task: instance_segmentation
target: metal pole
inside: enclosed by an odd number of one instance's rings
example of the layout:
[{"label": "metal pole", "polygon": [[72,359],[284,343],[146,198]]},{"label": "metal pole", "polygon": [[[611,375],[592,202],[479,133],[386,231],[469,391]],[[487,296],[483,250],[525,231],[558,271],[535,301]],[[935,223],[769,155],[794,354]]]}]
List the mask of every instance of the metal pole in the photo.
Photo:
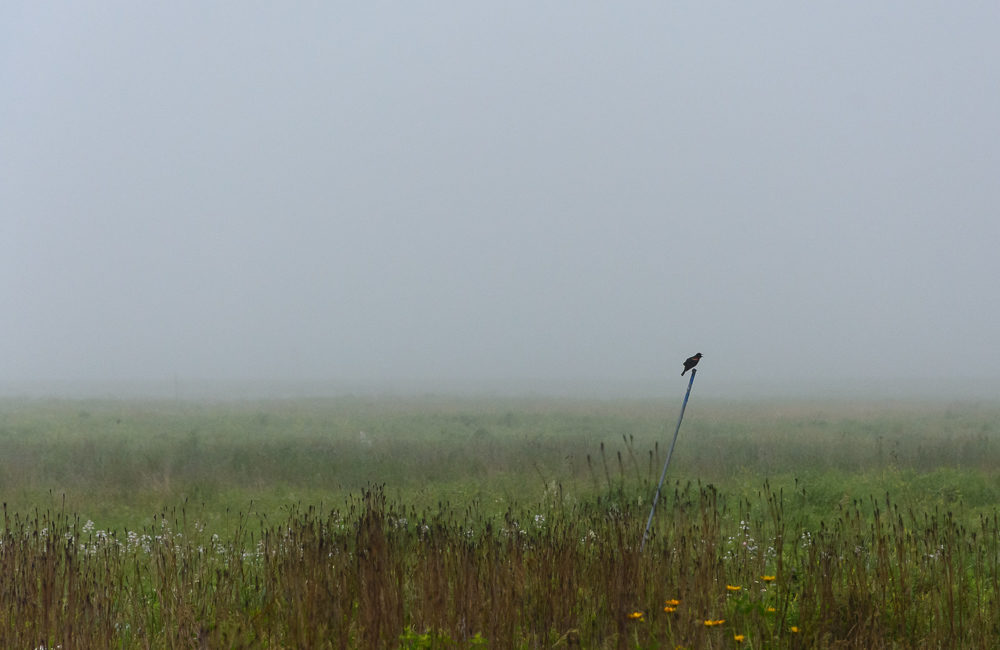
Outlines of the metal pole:
[{"label": "metal pole", "polygon": [[688,401],[695,377],[697,369],[693,367],[688,386],[677,423],[673,439],[669,448],[659,481],[653,500],[651,510],[647,522],[640,547],[640,554],[643,550],[648,538],[649,532],[655,511],[667,470],[676,442],[681,424]]}]

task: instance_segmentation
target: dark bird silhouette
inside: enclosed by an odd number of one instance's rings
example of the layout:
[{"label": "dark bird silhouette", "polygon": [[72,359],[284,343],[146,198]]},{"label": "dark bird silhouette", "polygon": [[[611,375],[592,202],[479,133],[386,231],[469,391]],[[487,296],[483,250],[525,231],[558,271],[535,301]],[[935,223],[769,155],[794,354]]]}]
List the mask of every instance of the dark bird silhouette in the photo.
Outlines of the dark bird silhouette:
[{"label": "dark bird silhouette", "polygon": [[695,367],[698,363],[703,355],[700,352],[695,355],[686,359],[683,365],[684,369],[681,374],[683,377],[685,373]]}]

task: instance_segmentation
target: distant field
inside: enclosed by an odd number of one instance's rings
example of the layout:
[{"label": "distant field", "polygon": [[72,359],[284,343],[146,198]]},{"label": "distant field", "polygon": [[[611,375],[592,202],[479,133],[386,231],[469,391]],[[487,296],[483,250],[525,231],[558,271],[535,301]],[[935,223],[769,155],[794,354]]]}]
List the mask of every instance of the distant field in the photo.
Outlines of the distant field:
[{"label": "distant field", "polygon": [[[828,647],[837,641],[863,647],[949,645],[949,639],[990,646],[1000,625],[997,601],[1000,561],[996,507],[1000,500],[1000,403],[691,402],[674,455],[649,550],[639,556],[637,546],[680,405],[653,401],[483,400],[427,397],[207,403],[66,401],[0,401],[0,494],[4,503],[3,575],[20,576],[0,588],[0,646],[97,647],[423,647],[535,647],[581,643],[586,647],[733,647]],[[675,612],[662,611],[673,597],[682,601]]]},{"label": "distant field", "polygon": [[[9,509],[64,508],[108,527],[141,527],[160,509],[184,503],[211,519],[232,511],[251,509],[272,516],[291,503],[335,505],[368,485],[383,484],[388,495],[419,507],[445,500],[460,505],[477,498],[486,508],[501,511],[511,502],[531,503],[549,496],[556,484],[565,498],[585,500],[619,486],[650,492],[659,474],[680,404],[645,401],[599,401],[343,398],[338,400],[200,404],[196,403],[67,401],[0,402],[0,489]],[[793,402],[699,403],[695,397],[687,413],[669,473],[671,480],[711,483],[728,495],[754,494],[768,478],[773,485],[806,487],[805,507],[819,517],[842,500],[890,491],[896,499],[947,507],[988,508],[1000,500],[1000,404],[866,404]]]}]

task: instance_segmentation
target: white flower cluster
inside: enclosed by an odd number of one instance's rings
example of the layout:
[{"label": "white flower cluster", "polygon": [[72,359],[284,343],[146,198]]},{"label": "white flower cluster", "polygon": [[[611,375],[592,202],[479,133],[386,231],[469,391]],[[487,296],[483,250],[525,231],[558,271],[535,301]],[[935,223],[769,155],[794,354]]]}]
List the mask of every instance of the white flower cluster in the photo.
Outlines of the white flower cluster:
[{"label": "white flower cluster", "polygon": [[750,558],[755,558],[759,547],[758,543],[751,534],[750,524],[744,520],[740,520],[737,534],[726,539],[727,550],[725,555],[726,559],[731,559],[740,554],[746,553]]}]

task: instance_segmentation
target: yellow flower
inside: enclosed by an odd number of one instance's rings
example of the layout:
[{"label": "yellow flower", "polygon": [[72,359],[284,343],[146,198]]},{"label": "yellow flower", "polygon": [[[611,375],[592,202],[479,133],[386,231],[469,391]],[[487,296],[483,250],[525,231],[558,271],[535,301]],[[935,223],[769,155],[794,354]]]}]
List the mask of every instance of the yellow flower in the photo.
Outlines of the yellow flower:
[{"label": "yellow flower", "polygon": [[798,627],[796,626],[792,626],[791,625],[790,630],[793,633],[797,633],[800,631]]},{"label": "yellow flower", "polygon": [[668,613],[672,613],[676,612],[677,607],[667,605],[667,606],[664,607],[664,612]]},{"label": "yellow flower", "polygon": [[741,586],[728,585],[727,584],[726,589],[731,592],[738,592],[741,590]]},{"label": "yellow flower", "polygon": [[764,582],[771,582],[777,579],[775,575],[762,575],[761,578]]},{"label": "yellow flower", "polygon": [[775,613],[776,611],[777,610],[773,607],[767,607],[766,610],[767,613]]},{"label": "yellow flower", "polygon": [[734,635],[734,640],[738,643],[742,643],[745,639],[745,635],[741,634],[738,634]]},{"label": "yellow flower", "polygon": [[681,601],[677,599],[670,599],[665,601],[665,605],[676,608],[680,603]]},{"label": "yellow flower", "polygon": [[713,620],[709,619],[704,621],[704,625],[707,627],[717,626],[721,625],[725,623],[725,619],[721,619]]},{"label": "yellow flower", "polygon": [[635,611],[628,614],[628,618],[634,620],[638,620],[642,621],[644,616],[643,612],[639,611]]}]

